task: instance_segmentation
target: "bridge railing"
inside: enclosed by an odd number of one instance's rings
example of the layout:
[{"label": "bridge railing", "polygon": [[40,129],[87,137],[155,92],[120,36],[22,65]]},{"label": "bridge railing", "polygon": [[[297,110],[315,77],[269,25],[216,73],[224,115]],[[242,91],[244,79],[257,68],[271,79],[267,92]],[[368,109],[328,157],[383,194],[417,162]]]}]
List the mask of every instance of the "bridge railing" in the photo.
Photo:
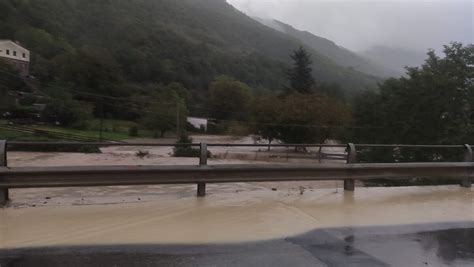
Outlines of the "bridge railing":
[{"label": "bridge railing", "polygon": [[[225,146],[232,147],[268,147],[268,145],[242,144],[179,144],[119,143],[87,143],[15,142],[11,144],[31,144],[54,145],[58,144],[112,146],[199,146],[201,151],[199,159],[199,165],[173,166],[99,166],[77,167],[7,167],[7,149],[8,145],[6,141],[0,141],[0,205],[4,204],[9,200],[8,190],[14,188],[63,187],[91,186],[178,184],[197,184],[197,197],[205,197],[207,183],[258,182],[301,181],[327,180],[344,181],[344,190],[353,192],[355,188],[355,180],[366,180],[378,178],[391,179],[400,179],[412,177],[445,178],[457,180],[464,187],[470,187],[472,178],[474,174],[473,151],[470,145],[437,146],[403,145],[354,145],[293,144],[287,145],[274,144],[273,147],[296,147],[300,146],[311,147],[346,147],[347,155],[347,164],[329,165],[241,165],[221,165],[211,166],[207,165],[207,147]],[[464,148],[464,162],[438,163],[396,163],[382,164],[378,163],[358,164],[356,147],[391,147]]]}]

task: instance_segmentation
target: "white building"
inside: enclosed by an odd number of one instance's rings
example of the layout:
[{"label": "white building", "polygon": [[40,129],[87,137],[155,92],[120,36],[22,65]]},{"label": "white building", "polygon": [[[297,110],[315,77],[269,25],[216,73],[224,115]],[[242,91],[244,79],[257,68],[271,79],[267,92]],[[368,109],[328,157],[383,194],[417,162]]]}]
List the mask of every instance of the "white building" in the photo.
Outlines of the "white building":
[{"label": "white building", "polygon": [[14,42],[10,40],[0,40],[0,58],[3,59],[12,65],[16,69],[19,71],[22,76],[28,77],[29,73],[30,53],[29,50],[20,45],[18,42]]},{"label": "white building", "polygon": [[208,119],[192,117],[188,117],[187,120],[188,123],[192,125],[192,126],[205,132],[207,132],[208,123]]}]

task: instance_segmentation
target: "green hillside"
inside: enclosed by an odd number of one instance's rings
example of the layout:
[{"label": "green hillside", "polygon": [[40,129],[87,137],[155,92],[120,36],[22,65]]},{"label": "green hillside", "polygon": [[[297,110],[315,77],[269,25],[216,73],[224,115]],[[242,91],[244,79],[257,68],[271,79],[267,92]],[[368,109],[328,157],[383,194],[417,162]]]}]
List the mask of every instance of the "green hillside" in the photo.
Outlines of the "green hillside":
[{"label": "green hillside", "polygon": [[[180,82],[190,90],[206,89],[215,76],[224,74],[232,76],[254,87],[275,90],[281,89],[285,84],[284,72],[290,59],[289,54],[300,45],[300,41],[263,25],[235,9],[223,0],[115,0],[93,1],[69,0],[2,0],[0,4],[0,39],[16,39],[32,50],[32,73],[44,82],[59,81],[86,90],[101,88],[99,92],[114,95],[126,95],[129,86],[150,83]],[[374,86],[378,79],[353,69],[340,66],[310,48],[314,62],[314,76],[318,82],[338,82],[345,90],[359,90]],[[97,74],[97,79],[87,79]]]}]

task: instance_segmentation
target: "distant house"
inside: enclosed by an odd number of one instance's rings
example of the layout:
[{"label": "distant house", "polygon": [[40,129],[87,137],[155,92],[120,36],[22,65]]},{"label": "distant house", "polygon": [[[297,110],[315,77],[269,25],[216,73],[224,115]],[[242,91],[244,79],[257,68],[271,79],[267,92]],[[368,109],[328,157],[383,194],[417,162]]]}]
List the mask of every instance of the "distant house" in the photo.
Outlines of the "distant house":
[{"label": "distant house", "polygon": [[30,54],[29,50],[20,45],[18,42],[14,42],[10,40],[0,40],[0,58],[6,61],[12,65],[15,69],[19,71],[20,75],[25,77],[29,75]]},{"label": "distant house", "polygon": [[192,117],[188,117],[187,120],[187,122],[193,126],[193,127],[202,131],[207,132],[208,124],[208,119]]}]

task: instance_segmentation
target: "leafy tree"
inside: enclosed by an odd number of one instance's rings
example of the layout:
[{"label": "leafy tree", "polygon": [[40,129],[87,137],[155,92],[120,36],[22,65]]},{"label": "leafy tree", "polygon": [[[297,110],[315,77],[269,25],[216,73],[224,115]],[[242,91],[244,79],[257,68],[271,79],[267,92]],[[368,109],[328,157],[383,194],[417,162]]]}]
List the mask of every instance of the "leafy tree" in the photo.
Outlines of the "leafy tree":
[{"label": "leafy tree", "polygon": [[16,105],[15,100],[10,94],[14,91],[28,91],[30,90],[23,80],[19,77],[19,73],[9,64],[5,61],[0,58],[0,112],[11,111]]},{"label": "leafy tree", "polygon": [[286,143],[323,143],[329,139],[338,139],[345,138],[347,130],[351,122],[351,112],[348,106],[338,100],[326,96],[316,95],[308,95],[296,93],[282,98],[270,96],[257,98],[254,105],[255,133],[271,141],[278,139]]},{"label": "leafy tree", "polygon": [[31,90],[19,75],[18,71],[17,71],[7,62],[1,58],[0,59],[0,90],[17,91],[29,91]]},{"label": "leafy tree", "polygon": [[177,92],[172,88],[176,88],[176,84],[171,84],[168,86],[159,86],[153,94],[151,98],[147,98],[146,103],[149,105],[144,109],[143,116],[141,120],[142,124],[145,128],[155,132],[155,137],[164,137],[165,133],[176,129],[178,121],[179,120],[180,131],[186,128],[186,119],[187,113],[185,100],[179,96]]},{"label": "leafy tree", "polygon": [[313,63],[311,59],[311,55],[302,47],[297,50],[293,51],[293,53],[290,57],[294,62],[292,68],[288,70],[287,75],[291,88],[295,92],[303,94],[311,94],[315,81],[312,75],[312,68],[311,66]]},{"label": "leafy tree", "polygon": [[346,101],[348,94],[344,92],[338,83],[321,83],[317,85],[315,90],[318,94],[326,96],[332,98],[340,100],[344,102],[346,102]]},{"label": "leafy tree", "polygon": [[323,143],[328,139],[337,139],[342,136],[346,126],[350,125],[351,119],[351,113],[348,107],[339,101],[323,96],[311,96],[300,94],[292,94],[285,98],[281,103],[280,114],[278,122],[280,125],[280,139],[286,143]]},{"label": "leafy tree", "polygon": [[220,76],[213,81],[210,85],[209,92],[209,105],[211,112],[211,116],[216,119],[227,120],[245,120],[249,118],[251,101],[252,101],[251,89],[245,84],[227,76]]},{"label": "leafy tree", "polygon": [[281,101],[279,98],[272,96],[263,96],[255,100],[253,105],[254,107],[254,119],[256,120],[255,129],[255,133],[268,140],[270,145],[275,139],[280,139],[280,127],[278,124],[281,113],[280,109],[281,107]]},{"label": "leafy tree", "polygon": [[77,101],[73,99],[71,94],[64,91],[57,87],[49,87],[48,90],[48,101],[44,110],[42,111],[41,116],[42,120],[46,121],[46,122],[55,124],[58,123],[62,126],[68,126],[80,128],[85,128],[88,121],[92,115],[92,108],[89,104]]},{"label": "leafy tree", "polygon": [[[463,46],[459,43],[454,43],[444,47],[444,57],[438,57],[434,51],[429,51],[425,63],[421,67],[407,68],[407,76],[399,79],[389,79],[381,85],[379,94],[373,94],[368,98],[364,96],[357,98],[355,105],[355,124],[360,125],[370,126],[375,128],[363,130],[357,135],[358,142],[380,142],[414,144],[461,144],[474,142],[474,45]],[[415,151],[413,152],[401,153],[401,160],[431,160],[437,159],[441,157],[431,152],[424,154]],[[367,131],[373,132],[367,135]]]}]

